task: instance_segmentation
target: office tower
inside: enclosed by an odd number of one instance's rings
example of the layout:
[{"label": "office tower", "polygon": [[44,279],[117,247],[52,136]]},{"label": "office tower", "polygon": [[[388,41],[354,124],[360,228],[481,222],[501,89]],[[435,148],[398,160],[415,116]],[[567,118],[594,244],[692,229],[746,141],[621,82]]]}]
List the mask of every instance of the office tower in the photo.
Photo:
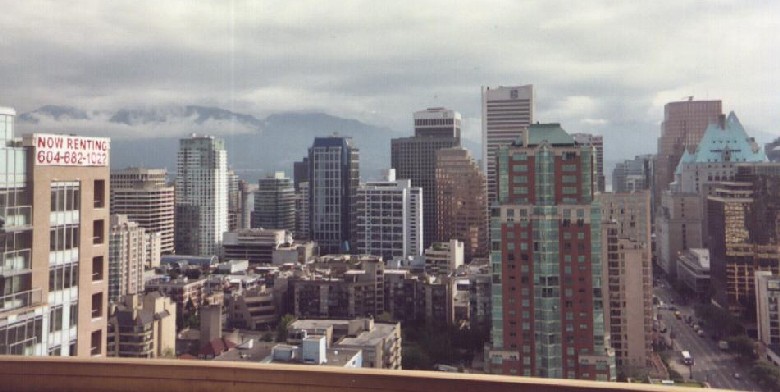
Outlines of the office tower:
[{"label": "office tower", "polygon": [[762,162],[767,159],[759,146],[748,136],[735,114],[731,112],[728,117],[719,116],[718,121],[709,125],[693,151],[685,150],[674,172],[674,180],[661,195],[661,203],[656,225],[659,250],[658,264],[672,278],[676,277],[676,262],[681,251],[691,248],[707,247],[709,238],[708,233],[708,216],[705,212],[706,198],[711,192],[712,184],[721,181],[733,181],[736,171],[736,165],[747,162]]},{"label": "office tower", "polygon": [[239,183],[240,180],[233,170],[227,170],[227,185],[228,207],[228,231],[236,230],[239,226],[241,218],[242,212],[241,196],[240,192]]},{"label": "office tower", "polygon": [[755,307],[755,271],[768,271],[774,274],[780,274],[780,233],[776,224],[780,219],[780,163],[745,163],[738,165],[734,181],[715,184],[713,191],[707,200],[709,226],[709,240],[711,284],[714,292],[713,300],[723,307],[735,314],[750,315]]},{"label": "office tower", "polygon": [[511,144],[523,136],[527,127],[533,122],[534,112],[534,98],[533,85],[506,87],[501,86],[496,88],[482,87],[482,162],[485,176],[487,181],[487,187],[488,207],[497,199],[496,188],[497,184],[496,153],[499,146]]},{"label": "office tower", "polygon": [[601,206],[602,224],[602,256],[604,273],[603,280],[604,313],[606,325],[605,330],[609,331],[617,365],[619,370],[652,366],[651,360],[653,336],[653,289],[650,208],[650,189],[631,193],[602,193],[597,197]]},{"label": "office tower", "polygon": [[258,180],[258,188],[255,194],[254,209],[252,221],[252,227],[256,228],[275,229],[287,230],[291,232],[295,232],[295,192],[292,180],[286,177],[283,172],[277,172],[274,174]]},{"label": "office tower", "polygon": [[122,297],[119,303],[112,310],[108,324],[108,343],[107,350],[108,356],[115,357],[145,358],[171,357],[176,355],[175,345],[176,341],[176,305],[171,299],[155,292],[153,293],[130,295]]},{"label": "office tower", "polygon": [[175,203],[174,186],[167,184],[166,179],[166,169],[128,168],[111,172],[111,203],[110,207],[112,215],[126,215],[130,221],[135,222],[149,233],[158,233],[160,237],[160,250],[162,254],[174,254],[174,227]]},{"label": "office tower", "polygon": [[359,151],[350,137],[316,137],[314,143],[309,149],[309,186],[310,238],[318,243],[323,255],[352,251],[356,225],[354,209],[354,201],[359,183]]},{"label": "office tower", "polygon": [[296,193],[299,190],[299,184],[303,182],[309,182],[309,158],[304,156],[301,161],[294,162],[293,171],[293,181]]},{"label": "office tower", "polygon": [[664,119],[661,129],[661,135],[658,140],[656,160],[654,164],[654,191],[653,198],[656,203],[661,203],[661,193],[668,189],[669,184],[674,180],[674,172],[685,150],[692,151],[698,144],[706,129],[710,123],[716,123],[722,114],[722,106],[721,101],[694,101],[692,96],[687,101],[671,102],[666,104],[664,108]]},{"label": "office tower", "polygon": [[389,169],[385,181],[372,181],[358,186],[355,208],[357,220],[357,235],[355,239],[355,245],[359,254],[367,254],[381,257],[386,261],[420,255],[422,251],[423,230],[422,223],[423,218],[422,193],[421,187],[411,187],[411,179],[396,180],[394,169]]},{"label": "office tower", "polygon": [[242,229],[251,228],[251,218],[254,208],[255,195],[258,188],[256,184],[251,184],[243,180],[239,180],[239,191],[241,207],[241,213],[238,228]]},{"label": "office tower", "polygon": [[212,255],[216,254],[222,241],[223,234],[228,231],[228,192],[227,153],[222,139],[210,136],[193,135],[189,138],[180,140],[180,148],[178,154],[175,200],[176,204],[175,229],[175,245],[176,253],[184,255]]},{"label": "office tower", "polygon": [[302,240],[309,240],[311,231],[309,226],[310,222],[309,189],[309,182],[305,181],[300,183],[296,192],[295,206],[296,216],[296,238]]},{"label": "office tower", "polygon": [[0,266],[0,353],[13,355],[96,356],[105,354],[107,288],[107,241],[109,158],[110,141],[106,138],[82,137],[71,135],[29,134],[22,139],[14,138],[13,125],[15,113],[13,109],[0,108],[0,137],[3,141],[0,183],[2,215],[0,235],[4,256]]},{"label": "office tower", "polygon": [[396,177],[400,179],[411,179],[411,186],[422,188],[423,210],[423,246],[428,247],[436,240],[437,236],[436,218],[437,214],[435,182],[435,153],[440,149],[460,146],[461,116],[458,112],[443,108],[430,108],[425,110],[414,112],[415,135],[410,137],[391,139],[391,165],[396,171]]},{"label": "office tower", "polygon": [[614,354],[611,350],[605,320],[602,292],[601,207],[593,198],[592,180],[595,149],[591,146],[580,145],[557,124],[533,124],[516,144],[501,147],[497,152],[498,184],[498,203],[491,208],[491,260],[493,275],[493,306],[492,347],[486,359],[491,372],[539,377],[602,380],[615,380]]},{"label": "office tower", "polygon": [[646,155],[638,155],[633,159],[617,163],[612,173],[612,191],[616,193],[624,193],[645,190],[649,190],[652,188],[654,155],[648,154]]},{"label": "office tower", "polygon": [[488,253],[488,231],[487,200],[485,192],[485,179],[479,168],[467,150],[460,148],[439,149],[436,153],[436,199],[437,211],[436,224],[439,229],[437,235],[437,242],[448,242],[452,239],[458,239],[464,243],[465,260],[469,262],[475,257],[485,257]]},{"label": "office tower", "polygon": [[136,223],[128,220],[126,215],[111,215],[110,220],[111,224],[109,232],[109,286],[108,299],[109,303],[117,303],[123,296],[136,294],[144,291],[143,273],[147,255],[147,236],[145,230]]},{"label": "office tower", "polygon": [[603,148],[603,136],[586,133],[575,133],[571,134],[576,143],[580,144],[593,146],[596,150],[596,160],[594,182],[594,190],[601,192],[605,192],[606,186],[604,173]]}]

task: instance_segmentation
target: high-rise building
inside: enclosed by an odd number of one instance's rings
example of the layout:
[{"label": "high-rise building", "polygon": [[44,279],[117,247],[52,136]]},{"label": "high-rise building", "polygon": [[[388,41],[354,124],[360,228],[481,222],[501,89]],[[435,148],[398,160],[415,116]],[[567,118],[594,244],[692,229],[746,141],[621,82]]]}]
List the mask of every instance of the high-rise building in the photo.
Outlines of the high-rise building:
[{"label": "high-rise building", "polygon": [[423,246],[428,247],[436,240],[438,227],[436,223],[437,209],[436,202],[435,177],[436,151],[445,148],[450,148],[460,146],[461,123],[461,116],[458,112],[443,108],[430,108],[414,113],[414,121],[415,133],[413,137],[398,138],[391,140],[391,165],[396,171],[396,177],[400,179],[410,179],[412,187],[418,187],[422,189],[423,209]]},{"label": "high-rise building", "polygon": [[240,188],[240,181],[238,175],[232,170],[227,170],[227,185],[228,207],[228,230],[231,231],[236,230],[239,226],[243,212],[242,208]]},{"label": "high-rise building", "polygon": [[238,228],[243,229],[251,228],[251,218],[254,208],[255,195],[257,191],[257,185],[248,183],[244,180],[239,180],[239,191],[241,207],[241,213]]},{"label": "high-rise building", "polygon": [[421,187],[411,187],[411,179],[396,180],[394,170],[390,168],[385,181],[376,181],[368,182],[358,187],[355,208],[357,219],[357,235],[355,239],[355,245],[359,254],[368,254],[382,257],[386,261],[420,255],[422,251],[423,230],[422,223],[423,218],[422,193]]},{"label": "high-rise building", "polygon": [[516,144],[499,148],[497,152],[498,203],[491,208],[491,260],[493,277],[492,348],[487,354],[491,372],[548,378],[616,380],[615,360],[606,328],[602,291],[602,226],[601,207],[594,199],[593,181],[595,148],[578,144],[559,124],[533,124]]},{"label": "high-rise building", "polygon": [[110,207],[112,215],[126,215],[130,221],[135,222],[149,233],[158,233],[160,237],[160,249],[163,254],[174,254],[174,227],[175,203],[174,186],[166,183],[166,169],[125,168],[127,169],[111,171],[111,198]]},{"label": "high-rise building", "polygon": [[258,189],[255,193],[254,209],[252,223],[252,227],[258,228],[287,230],[291,232],[295,232],[295,205],[296,197],[292,180],[286,177],[283,172],[277,172],[274,174],[258,180]]},{"label": "high-rise building", "polygon": [[612,191],[616,193],[624,193],[645,190],[649,190],[652,188],[653,174],[653,163],[654,159],[653,155],[648,154],[646,155],[638,155],[633,159],[617,163],[612,173]]},{"label": "high-rise building", "polygon": [[601,205],[602,225],[602,256],[604,272],[603,288],[606,328],[609,331],[618,369],[635,368],[644,368],[652,365],[651,359],[653,336],[653,308],[652,303],[653,291],[650,208],[650,190],[644,190],[631,193],[603,193],[598,196],[598,200]]},{"label": "high-rise building", "polygon": [[0,107],[0,150],[5,158],[0,163],[0,228],[3,258],[0,264],[0,355],[96,356],[105,354],[107,294],[107,240],[109,157],[110,141],[106,138],[83,137],[71,135],[32,134],[20,139],[14,137],[14,109]]},{"label": "high-rise building", "polygon": [[780,301],[780,275],[774,275],[768,271],[756,271],[755,276],[755,289],[758,335],[758,339],[764,346],[772,348],[772,351],[777,352],[780,347],[780,307],[777,305]]},{"label": "high-rise building", "polygon": [[333,137],[317,137],[309,151],[309,186],[310,238],[318,243],[323,255],[352,251],[354,237],[357,228],[354,210],[354,202],[359,182],[359,151],[350,137],[331,136]]},{"label": "high-rise building", "polygon": [[309,226],[310,222],[309,191],[309,181],[305,181],[298,184],[298,191],[296,191],[295,207],[296,215],[296,229],[295,231],[297,239],[304,240],[309,240],[311,231]]},{"label": "high-rise building", "polygon": [[487,194],[489,206],[497,199],[496,187],[497,182],[496,153],[499,146],[508,145],[523,137],[526,128],[533,122],[534,112],[534,98],[533,85],[506,87],[501,86],[496,88],[482,87],[482,156],[484,172],[487,182]]},{"label": "high-rise building", "polygon": [[586,133],[573,133],[571,135],[577,143],[585,145],[590,145],[594,147],[596,151],[596,160],[594,182],[594,190],[601,192],[605,192],[606,186],[604,171],[603,136]]},{"label": "high-rise building", "polygon": [[469,262],[476,257],[485,257],[488,253],[488,213],[487,198],[485,192],[485,179],[479,168],[467,150],[459,147],[436,150],[436,203],[437,209],[436,224],[438,228],[437,237],[437,242],[448,242],[452,239],[457,239],[464,243],[465,260]]},{"label": "high-rise building", "polygon": [[722,113],[722,101],[694,101],[691,96],[688,101],[671,102],[666,104],[664,108],[664,119],[661,129],[661,135],[658,140],[656,160],[654,164],[654,193],[653,198],[657,204],[661,202],[661,193],[668,189],[668,185],[674,180],[674,172],[685,150],[692,151],[698,144],[709,124],[717,122]]},{"label": "high-rise building", "polygon": [[751,315],[755,305],[755,271],[768,271],[774,274],[780,274],[780,232],[776,223],[780,220],[780,163],[746,163],[737,165],[735,181],[715,184],[713,192],[707,199],[709,227],[709,241],[711,286],[714,292],[713,300],[723,307],[736,314]]},{"label": "high-rise building", "polygon": [[228,192],[227,153],[224,146],[224,140],[215,137],[193,135],[189,138],[181,139],[177,163],[176,192],[175,243],[176,253],[186,255],[215,255],[221,244],[223,234],[228,231]]},{"label": "high-rise building", "polygon": [[136,223],[128,220],[126,215],[111,215],[111,224],[109,232],[109,286],[108,299],[109,303],[117,303],[122,296],[137,294],[144,291],[143,273],[147,255],[147,235],[145,230]]}]

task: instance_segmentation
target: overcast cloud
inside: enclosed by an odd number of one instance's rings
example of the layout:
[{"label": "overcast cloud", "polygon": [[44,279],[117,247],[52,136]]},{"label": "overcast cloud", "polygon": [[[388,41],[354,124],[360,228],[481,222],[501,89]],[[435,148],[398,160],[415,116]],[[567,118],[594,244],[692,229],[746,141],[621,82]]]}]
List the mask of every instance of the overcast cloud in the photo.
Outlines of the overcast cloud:
[{"label": "overcast cloud", "polygon": [[[725,110],[735,110],[748,130],[778,133],[780,94],[778,72],[780,2],[658,0],[651,2],[597,1],[424,1],[232,1],[20,1],[4,3],[0,15],[0,104],[25,112],[50,103],[96,110],[163,105],[210,105],[262,117],[278,111],[321,111],[409,133],[412,112],[430,106],[444,106],[460,111],[466,120],[465,136],[479,141],[480,86],[535,84],[537,121],[562,123],[569,132],[657,135],[664,103],[692,95],[699,99],[723,99]],[[653,152],[656,146],[625,146],[632,153]],[[608,152],[624,148],[612,145]]]}]

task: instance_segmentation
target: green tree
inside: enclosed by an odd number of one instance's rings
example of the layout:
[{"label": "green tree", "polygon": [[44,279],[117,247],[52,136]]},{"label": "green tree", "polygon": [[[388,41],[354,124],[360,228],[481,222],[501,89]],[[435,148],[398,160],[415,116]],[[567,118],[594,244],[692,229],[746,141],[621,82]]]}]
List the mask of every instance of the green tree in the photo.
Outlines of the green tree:
[{"label": "green tree", "polygon": [[755,343],[752,339],[745,335],[740,335],[727,339],[727,341],[729,344],[729,351],[730,351],[738,355],[743,361],[750,362],[756,359],[755,348]]},{"label": "green tree", "polygon": [[295,317],[290,314],[286,314],[280,319],[276,329],[276,342],[285,342],[287,339],[288,329],[291,324],[295,321]]},{"label": "green tree", "polygon": [[755,362],[750,371],[751,376],[761,385],[772,390],[780,390],[780,370],[772,364],[766,361],[760,360]]},{"label": "green tree", "polygon": [[403,360],[402,365],[404,370],[431,370],[434,364],[429,355],[417,344],[405,344],[403,347]]}]

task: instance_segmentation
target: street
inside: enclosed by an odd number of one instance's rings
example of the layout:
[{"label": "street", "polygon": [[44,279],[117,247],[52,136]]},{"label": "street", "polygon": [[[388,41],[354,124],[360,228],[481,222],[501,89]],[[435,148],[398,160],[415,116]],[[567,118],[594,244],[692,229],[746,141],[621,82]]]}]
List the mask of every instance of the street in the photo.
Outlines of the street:
[{"label": "street", "polygon": [[[669,360],[671,366],[686,378],[690,378],[692,370],[692,378],[698,381],[707,381],[714,388],[750,391],[763,391],[760,387],[749,379],[748,369],[740,367],[732,355],[720,349],[716,341],[714,341],[706,334],[707,326],[703,326],[705,337],[699,337],[692,327],[685,322],[686,316],[694,316],[693,306],[683,306],[678,303],[673,304],[681,314],[681,319],[675,318],[675,311],[668,309],[673,300],[672,291],[665,282],[662,287],[654,288],[655,295],[664,302],[664,310],[656,310],[668,329],[666,336],[673,334],[674,353]],[[681,363],[680,353],[683,349],[689,351],[694,359],[695,364],[691,368]],[[735,378],[735,373],[739,373],[740,378]]]}]

